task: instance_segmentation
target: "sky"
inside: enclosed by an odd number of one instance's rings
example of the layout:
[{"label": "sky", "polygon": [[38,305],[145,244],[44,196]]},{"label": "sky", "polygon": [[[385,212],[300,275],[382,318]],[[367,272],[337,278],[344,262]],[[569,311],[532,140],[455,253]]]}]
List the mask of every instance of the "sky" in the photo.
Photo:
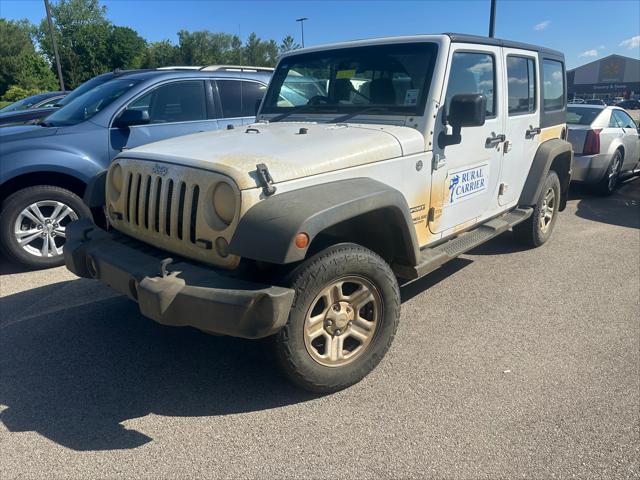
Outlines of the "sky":
[{"label": "sky", "polygon": [[[305,46],[381,36],[450,32],[487,35],[490,0],[434,0],[394,1],[372,0],[279,1],[151,0],[100,0],[108,9],[107,16],[115,24],[133,28],[148,41],[169,40],[176,43],[178,30],[205,30],[238,34],[244,39],[252,32],[264,39],[274,39],[279,42],[285,35],[292,35],[300,43],[300,25],[295,18],[308,17],[305,26]],[[570,69],[613,53],[640,59],[640,0],[497,0],[496,37],[536,44],[563,51]],[[0,0],[0,17],[11,19],[26,19],[38,24],[45,14],[43,0]]]}]

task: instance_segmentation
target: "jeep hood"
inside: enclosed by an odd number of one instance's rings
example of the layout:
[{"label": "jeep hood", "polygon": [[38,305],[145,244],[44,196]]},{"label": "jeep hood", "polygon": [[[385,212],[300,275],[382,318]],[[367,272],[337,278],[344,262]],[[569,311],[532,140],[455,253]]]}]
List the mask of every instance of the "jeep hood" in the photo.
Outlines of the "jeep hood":
[{"label": "jeep hood", "polygon": [[120,157],[160,161],[216,171],[231,177],[242,190],[258,187],[255,172],[257,164],[265,164],[276,184],[282,182],[412,154],[424,151],[424,138],[419,132],[408,127],[383,125],[356,124],[282,123],[259,123],[247,126],[238,126],[234,129],[200,133],[161,141],[123,152]]}]

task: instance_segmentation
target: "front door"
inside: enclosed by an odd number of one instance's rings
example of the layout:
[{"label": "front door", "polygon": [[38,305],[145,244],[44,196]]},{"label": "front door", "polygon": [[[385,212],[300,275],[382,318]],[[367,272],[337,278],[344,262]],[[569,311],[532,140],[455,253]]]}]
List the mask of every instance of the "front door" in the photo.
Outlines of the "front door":
[{"label": "front door", "polygon": [[463,127],[461,133],[461,143],[440,148],[437,141],[440,131],[451,131],[451,127],[438,120],[435,134],[434,157],[429,228],[432,233],[442,233],[443,237],[472,224],[476,219],[497,206],[497,191],[502,159],[503,107],[501,99],[501,85],[498,79],[503,78],[502,55],[500,47],[484,46],[469,44],[457,44],[452,47],[448,64],[446,89],[443,93],[443,105],[439,118],[445,117],[452,97],[457,94],[481,93],[488,99],[485,125],[478,127]]},{"label": "front door", "polygon": [[518,199],[534,157],[540,142],[540,127],[539,98],[537,81],[539,77],[537,57],[535,53],[526,51],[504,48],[507,81],[503,91],[504,102],[507,112],[507,118],[505,128],[506,141],[503,147],[503,160],[498,199],[501,206],[512,206]]}]

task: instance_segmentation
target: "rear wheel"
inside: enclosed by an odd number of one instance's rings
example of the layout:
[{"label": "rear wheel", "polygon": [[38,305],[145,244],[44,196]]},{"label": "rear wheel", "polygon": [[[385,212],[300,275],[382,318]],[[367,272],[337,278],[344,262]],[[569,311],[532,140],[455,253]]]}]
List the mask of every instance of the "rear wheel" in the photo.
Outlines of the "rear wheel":
[{"label": "rear wheel", "polygon": [[18,191],[7,198],[3,204],[0,214],[0,242],[3,250],[9,259],[32,268],[45,268],[63,265],[63,246],[66,240],[66,225],[77,219],[90,216],[90,211],[78,196],[63,188],[52,186],[34,186]]},{"label": "rear wheel", "polygon": [[594,187],[597,193],[607,196],[612,194],[617,186],[623,161],[623,157],[620,151],[618,149],[613,155],[611,161],[603,178]]},{"label": "rear wheel", "polygon": [[400,298],[397,280],[386,262],[370,250],[353,244],[342,244],[328,248],[306,261],[292,273],[290,285],[297,292],[287,325],[274,337],[276,355],[279,365],[286,376],[294,383],[304,389],[320,393],[329,393],[345,388],[361,380],[379,363],[391,344],[397,328],[400,311]]},{"label": "rear wheel", "polygon": [[545,181],[532,214],[527,220],[513,227],[513,232],[516,239],[521,243],[530,247],[538,247],[545,243],[550,237],[556,222],[559,206],[560,196],[561,190],[559,178],[555,171],[550,170]]}]

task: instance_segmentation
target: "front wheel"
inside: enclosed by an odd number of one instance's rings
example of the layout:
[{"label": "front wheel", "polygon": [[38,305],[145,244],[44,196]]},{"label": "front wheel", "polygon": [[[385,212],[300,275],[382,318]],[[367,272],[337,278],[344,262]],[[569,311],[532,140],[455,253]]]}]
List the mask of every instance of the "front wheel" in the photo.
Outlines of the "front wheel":
[{"label": "front wheel", "polygon": [[46,268],[64,264],[63,248],[66,238],[66,227],[71,221],[90,216],[90,211],[78,196],[67,190],[59,187],[42,185],[29,187],[14,193],[4,201],[0,215],[0,243],[7,257],[16,262],[32,268]]},{"label": "front wheel", "polygon": [[371,250],[352,244],[342,244],[328,248],[307,260],[292,273],[290,285],[296,294],[287,325],[275,336],[275,351],[278,363],[285,375],[295,384],[307,390],[319,393],[328,393],[340,390],[356,383],[376,367],[392,343],[397,328],[400,312],[400,297],[398,283],[388,264]]},{"label": "front wheel", "polygon": [[532,214],[527,220],[513,227],[513,232],[516,239],[521,243],[530,247],[538,247],[545,243],[550,237],[554,227],[558,214],[561,191],[560,182],[557,173],[551,169],[548,173],[545,181]]}]

